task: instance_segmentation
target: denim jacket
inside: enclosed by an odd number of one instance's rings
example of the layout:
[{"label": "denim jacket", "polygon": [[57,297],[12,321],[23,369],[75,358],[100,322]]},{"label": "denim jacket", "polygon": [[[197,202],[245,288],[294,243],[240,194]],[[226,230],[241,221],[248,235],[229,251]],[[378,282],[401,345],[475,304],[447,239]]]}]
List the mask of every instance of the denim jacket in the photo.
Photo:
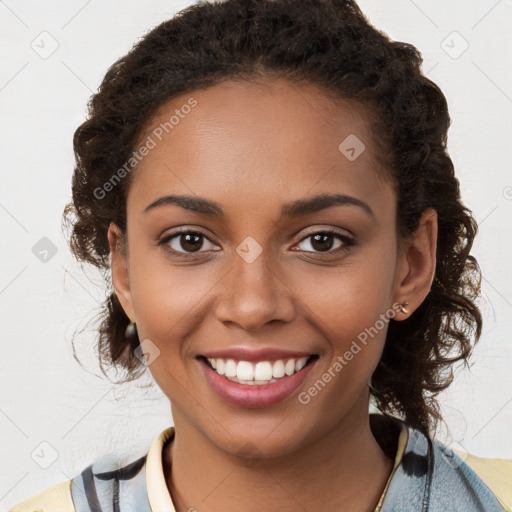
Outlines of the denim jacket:
[{"label": "denim jacket", "polygon": [[[451,512],[455,511],[468,512],[496,512],[511,511],[510,504],[505,508],[486,484],[464,460],[452,450],[437,440],[432,440],[416,429],[407,426],[407,441],[400,463],[394,470],[385,495],[380,512]],[[512,461],[509,461],[509,485],[512,486]]]}]

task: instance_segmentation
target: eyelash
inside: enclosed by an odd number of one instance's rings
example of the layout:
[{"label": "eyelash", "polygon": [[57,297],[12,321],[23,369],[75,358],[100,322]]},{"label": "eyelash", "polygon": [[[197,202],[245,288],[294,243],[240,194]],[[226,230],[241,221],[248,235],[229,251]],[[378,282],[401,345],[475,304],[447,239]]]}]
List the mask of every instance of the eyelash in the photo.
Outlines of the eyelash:
[{"label": "eyelash", "polygon": [[[297,243],[300,243],[307,239],[319,234],[328,234],[333,236],[343,242],[342,246],[334,250],[322,251],[307,251],[305,252],[322,255],[331,255],[343,252],[347,252],[349,247],[351,247],[357,244],[354,238],[331,229],[325,229],[308,233]],[[164,249],[171,254],[186,257],[195,257],[203,251],[199,251],[188,253],[174,250],[167,245],[170,241],[180,235],[189,234],[198,235],[203,237],[213,244],[213,242],[205,235],[199,231],[188,229],[183,229],[174,232],[166,236],[159,241],[158,245],[164,246]]]}]

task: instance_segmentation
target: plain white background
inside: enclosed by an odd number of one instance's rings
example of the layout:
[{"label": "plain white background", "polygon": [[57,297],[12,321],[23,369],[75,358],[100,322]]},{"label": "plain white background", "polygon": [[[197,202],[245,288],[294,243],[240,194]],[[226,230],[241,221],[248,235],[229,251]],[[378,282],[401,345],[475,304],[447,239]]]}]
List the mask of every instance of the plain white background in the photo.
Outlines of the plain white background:
[{"label": "plain white background", "polygon": [[[192,2],[159,1],[65,0],[40,2],[36,0],[0,0],[1,66],[0,76],[1,134],[0,231],[2,235],[0,269],[0,307],[2,355],[0,362],[0,426],[2,437],[0,452],[0,511],[51,485],[72,477],[107,452],[125,453],[128,462],[143,454],[155,436],[172,422],[169,404],[158,388],[141,387],[152,383],[151,377],[119,388],[103,378],[97,366],[93,327],[77,339],[78,354],[86,369],[82,368],[72,356],[71,335],[92,318],[105,294],[101,276],[92,269],[82,270],[72,257],[60,226],[62,209],[70,197],[73,165],[72,138],[74,130],[85,119],[87,99],[99,84],[109,66],[144,33]],[[449,431],[439,432],[439,437],[479,456],[512,458],[512,442],[509,435],[512,415],[511,341],[512,313],[512,181],[510,139],[512,131],[511,0],[360,0],[361,7],[375,25],[395,39],[414,43],[424,55],[424,70],[446,93],[453,122],[449,135],[449,148],[461,185],[463,198],[478,220],[480,230],[473,252],[482,266],[484,331],[474,355],[471,371],[458,371],[452,387],[440,396]],[[46,263],[37,258],[38,243],[50,249]]]}]

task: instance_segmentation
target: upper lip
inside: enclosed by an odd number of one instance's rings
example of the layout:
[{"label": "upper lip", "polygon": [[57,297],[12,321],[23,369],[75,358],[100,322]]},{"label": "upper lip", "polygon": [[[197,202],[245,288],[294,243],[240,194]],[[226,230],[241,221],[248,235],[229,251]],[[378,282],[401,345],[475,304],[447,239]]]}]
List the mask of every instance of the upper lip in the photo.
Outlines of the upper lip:
[{"label": "upper lip", "polygon": [[241,361],[255,362],[262,361],[270,361],[294,359],[315,355],[311,352],[299,351],[290,351],[272,348],[252,349],[244,347],[233,347],[233,348],[214,350],[200,355],[210,359],[214,359],[218,358],[223,359],[231,359]]}]

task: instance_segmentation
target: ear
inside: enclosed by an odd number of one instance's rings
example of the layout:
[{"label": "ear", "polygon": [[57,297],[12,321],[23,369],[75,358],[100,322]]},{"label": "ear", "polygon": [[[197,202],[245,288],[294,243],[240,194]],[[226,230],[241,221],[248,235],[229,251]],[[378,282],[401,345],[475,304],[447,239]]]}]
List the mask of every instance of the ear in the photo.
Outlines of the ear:
[{"label": "ear", "polygon": [[417,228],[410,239],[403,242],[400,249],[395,282],[395,301],[401,304],[407,302],[406,312],[398,312],[394,320],[403,320],[411,315],[413,311],[419,307],[429,292],[435,276],[437,243],[437,212],[430,208],[423,212]]},{"label": "ear", "polygon": [[131,321],[135,322],[135,318],[132,298],[130,286],[129,265],[127,248],[123,234],[120,229],[115,223],[111,222],[107,233],[111,257],[111,270],[113,287],[124,311]]}]

